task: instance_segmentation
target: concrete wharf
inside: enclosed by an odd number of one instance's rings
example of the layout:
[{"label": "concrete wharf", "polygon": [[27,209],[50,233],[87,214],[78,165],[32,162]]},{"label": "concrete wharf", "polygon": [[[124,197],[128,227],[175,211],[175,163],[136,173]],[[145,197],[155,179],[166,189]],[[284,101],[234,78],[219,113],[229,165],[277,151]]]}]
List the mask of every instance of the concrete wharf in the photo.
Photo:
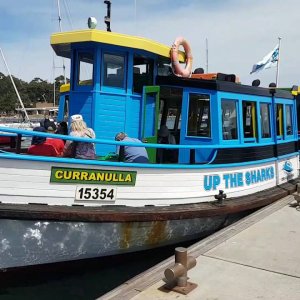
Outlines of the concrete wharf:
[{"label": "concrete wharf", "polygon": [[270,205],[265,207],[189,247],[188,255],[196,258],[198,264],[188,271],[189,282],[199,285],[187,295],[165,289],[164,270],[174,264],[174,257],[169,258],[99,298],[107,300],[121,300],[132,299],[136,300],[171,299],[234,300],[251,300],[255,299],[274,300],[300,300],[300,210],[292,194]]}]

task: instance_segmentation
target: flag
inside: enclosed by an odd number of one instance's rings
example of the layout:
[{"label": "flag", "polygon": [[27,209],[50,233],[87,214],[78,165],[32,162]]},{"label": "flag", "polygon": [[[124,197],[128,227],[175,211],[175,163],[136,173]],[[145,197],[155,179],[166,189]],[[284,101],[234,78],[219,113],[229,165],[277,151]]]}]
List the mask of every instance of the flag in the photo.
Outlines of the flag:
[{"label": "flag", "polygon": [[251,70],[250,74],[260,71],[264,69],[267,69],[271,67],[276,66],[277,63],[279,58],[279,43],[278,45],[260,61],[254,65],[253,64],[252,72]]}]

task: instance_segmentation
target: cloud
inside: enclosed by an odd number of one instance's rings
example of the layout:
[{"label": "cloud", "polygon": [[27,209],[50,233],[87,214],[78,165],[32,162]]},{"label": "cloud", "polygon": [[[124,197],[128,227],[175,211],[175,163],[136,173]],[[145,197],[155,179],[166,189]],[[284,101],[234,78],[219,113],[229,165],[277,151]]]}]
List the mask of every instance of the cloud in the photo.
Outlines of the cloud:
[{"label": "cloud", "polygon": [[[170,46],[176,37],[180,35],[184,36],[191,44],[195,67],[206,67],[206,51],[205,40],[208,39],[208,67],[210,72],[234,73],[240,77],[243,83],[249,84],[254,79],[259,78],[265,86],[275,80],[276,68],[249,75],[253,65],[274,48],[278,41],[277,37],[282,36],[280,71],[280,86],[289,86],[299,83],[300,77],[299,71],[300,59],[298,53],[300,42],[298,35],[298,13],[300,6],[299,0],[287,0],[283,2],[278,0],[252,1],[223,0],[207,1],[192,0],[188,1],[170,0],[135,0],[129,1],[112,1],[112,30],[121,33],[138,35],[152,39]],[[49,43],[50,34],[58,30],[56,1],[37,2],[33,0],[25,1],[15,0],[18,9],[13,8],[10,2],[0,4],[0,46],[5,52],[13,74],[25,80],[30,80],[38,75],[44,79],[52,81],[52,53]],[[64,30],[78,29],[86,29],[88,16],[95,16],[99,22],[97,28],[105,30],[103,19],[106,14],[106,6],[97,0],[87,2],[83,0],[65,0],[61,2],[62,20],[62,26]],[[57,77],[61,70],[57,69]],[[65,13],[67,7],[70,13]],[[59,65],[60,60],[56,59]]]}]

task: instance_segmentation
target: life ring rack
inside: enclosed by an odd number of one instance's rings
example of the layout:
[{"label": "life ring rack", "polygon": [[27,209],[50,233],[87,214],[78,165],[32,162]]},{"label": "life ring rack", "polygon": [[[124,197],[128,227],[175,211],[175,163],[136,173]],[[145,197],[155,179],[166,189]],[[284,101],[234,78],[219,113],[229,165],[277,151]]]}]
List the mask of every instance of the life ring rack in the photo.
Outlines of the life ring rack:
[{"label": "life ring rack", "polygon": [[[193,59],[190,45],[189,44],[186,40],[186,39],[180,36],[176,38],[171,48],[171,56],[172,68],[173,72],[176,76],[183,77],[190,77],[192,72],[192,65]],[[183,46],[185,52],[186,58],[186,62],[185,60],[186,65],[185,68],[182,68],[179,62],[178,57],[179,46]]]}]

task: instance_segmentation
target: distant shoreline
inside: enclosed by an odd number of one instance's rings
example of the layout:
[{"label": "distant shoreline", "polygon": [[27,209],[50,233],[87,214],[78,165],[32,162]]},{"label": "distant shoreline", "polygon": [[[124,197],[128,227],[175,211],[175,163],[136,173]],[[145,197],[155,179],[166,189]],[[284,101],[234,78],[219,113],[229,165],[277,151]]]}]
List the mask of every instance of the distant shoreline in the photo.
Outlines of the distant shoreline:
[{"label": "distant shoreline", "polygon": [[[25,123],[29,122],[27,120],[23,120],[21,117],[11,116],[1,116],[0,119],[0,123],[6,124],[7,123]],[[32,115],[34,116],[29,115],[29,118],[31,122],[38,123],[44,120],[44,115]]]}]

